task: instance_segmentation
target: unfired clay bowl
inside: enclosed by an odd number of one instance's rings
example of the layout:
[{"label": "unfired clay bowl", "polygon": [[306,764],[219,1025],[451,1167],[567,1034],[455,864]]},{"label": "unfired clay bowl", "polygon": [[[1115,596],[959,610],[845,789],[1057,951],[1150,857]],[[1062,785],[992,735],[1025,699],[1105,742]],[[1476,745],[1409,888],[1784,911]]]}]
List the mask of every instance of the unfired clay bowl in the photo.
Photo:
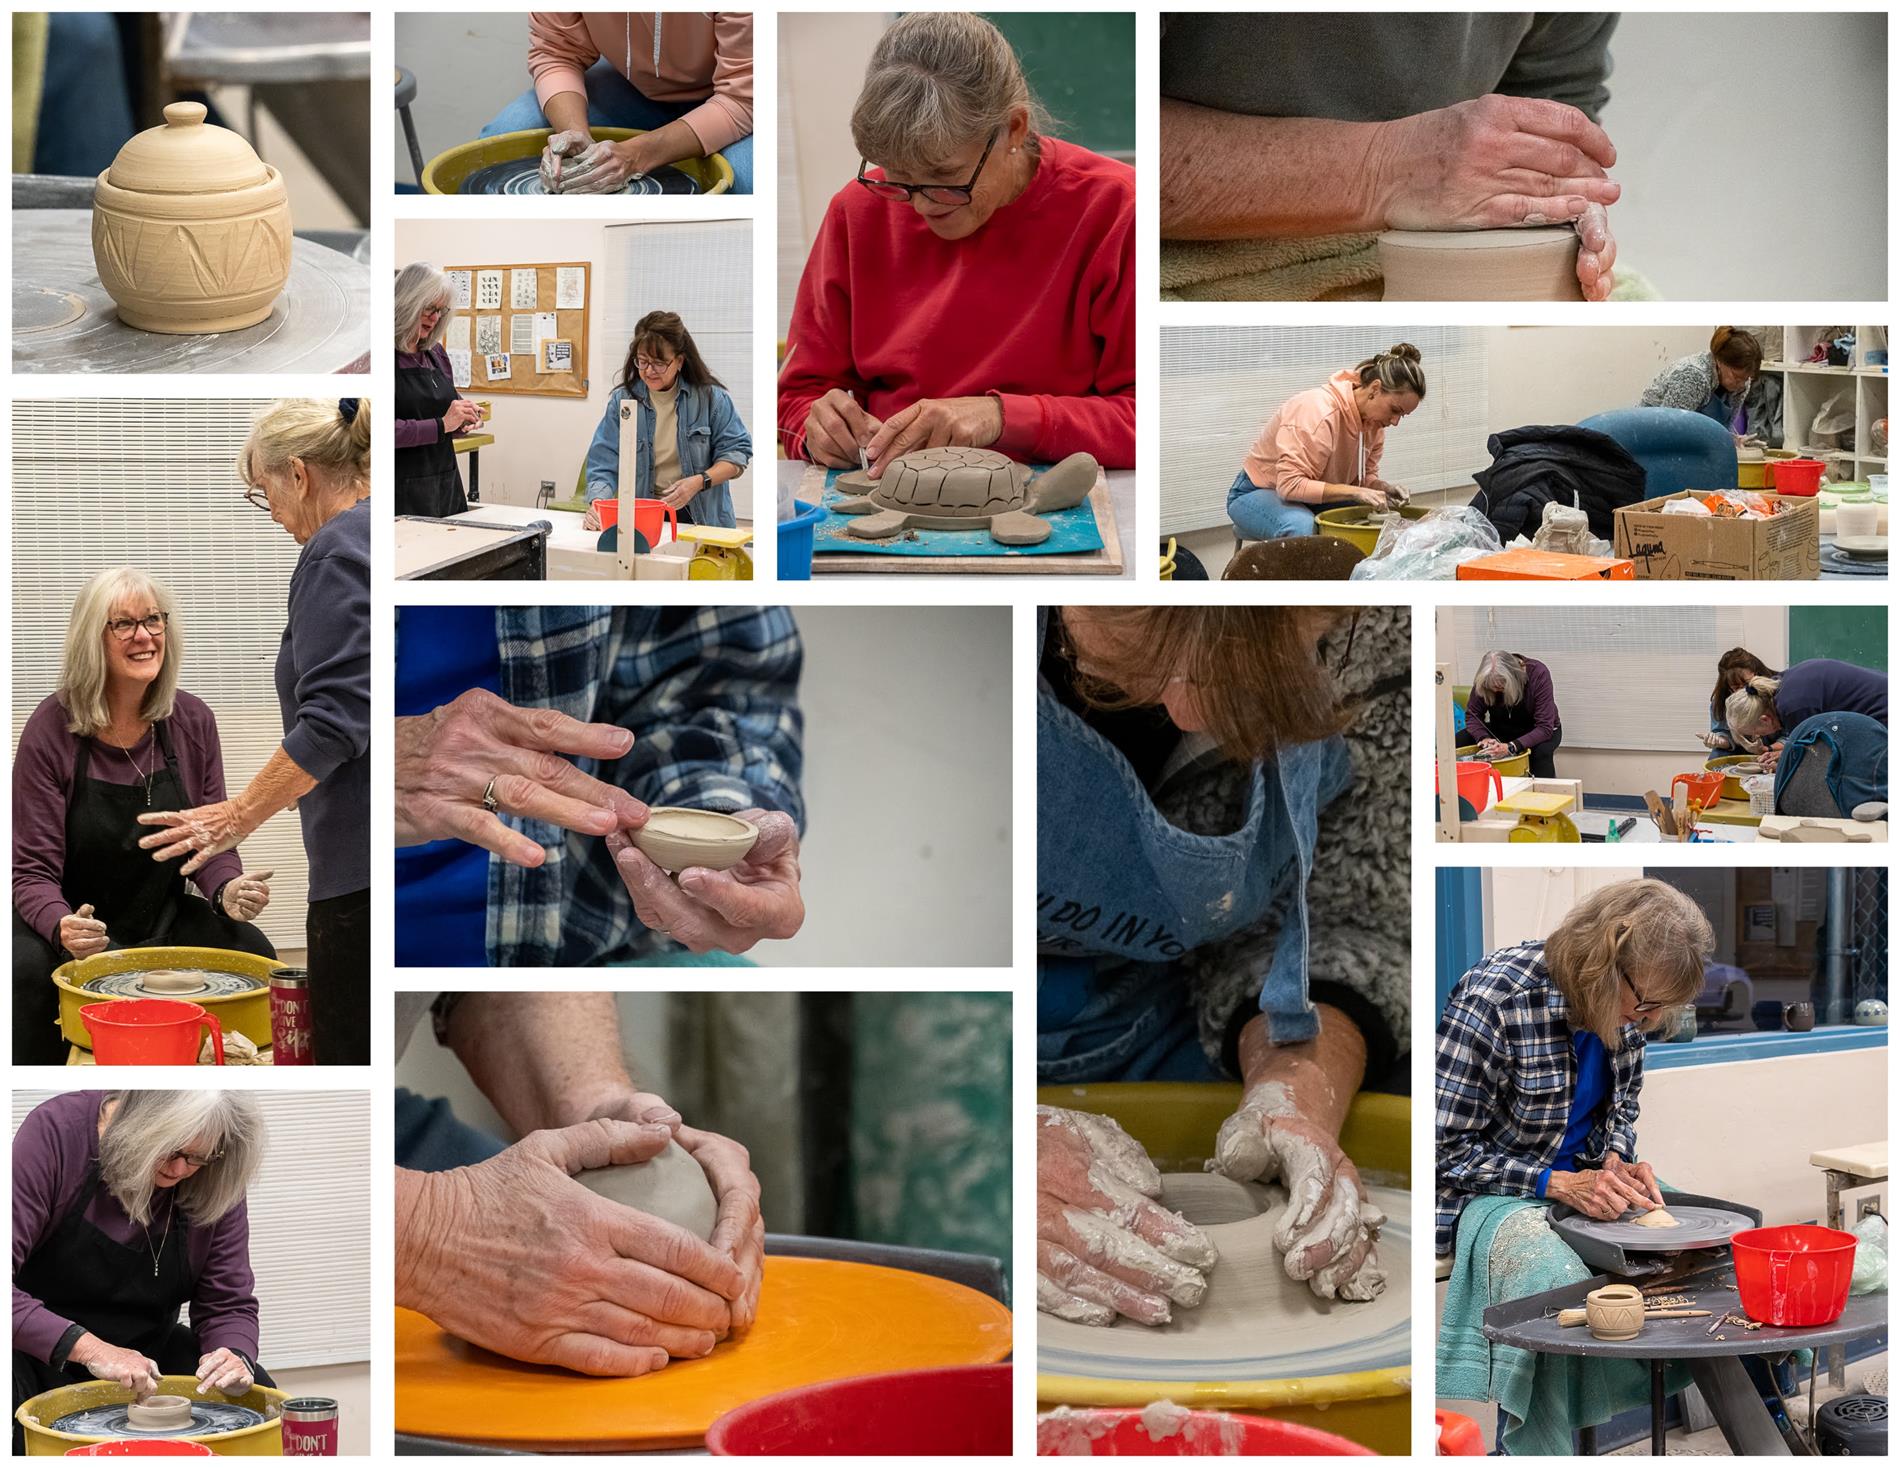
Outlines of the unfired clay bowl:
[{"label": "unfired clay bowl", "polygon": [[142,1430],[161,1431],[188,1427],[192,1421],[190,1400],[184,1396],[172,1395],[154,1395],[139,1403],[130,1403],[127,1408],[127,1419],[130,1425]]},{"label": "unfired clay bowl", "polygon": [[1574,229],[1567,226],[1465,231],[1388,231],[1378,235],[1378,251],[1385,280],[1384,299],[1389,301],[1538,300],[1583,300],[1576,269],[1580,241]]},{"label": "unfired clay bowl", "polygon": [[724,813],[675,807],[652,807],[647,824],[632,834],[632,844],[663,869],[673,874],[690,867],[724,871],[742,861],[758,840],[759,830],[749,822]]},{"label": "unfired clay bowl", "polygon": [[1641,1291],[1634,1286],[1617,1284],[1591,1291],[1585,1298],[1586,1324],[1591,1333],[1599,1339],[1617,1341],[1634,1338],[1643,1328],[1645,1303]]},{"label": "unfired clay bowl", "polygon": [[140,979],[139,986],[144,992],[155,995],[178,995],[202,992],[208,986],[205,974],[200,970],[159,969],[147,971]]},{"label": "unfired clay bowl", "polygon": [[206,123],[203,104],[179,101],[165,107],[165,125],[140,132],[128,141],[96,183],[92,224],[93,250],[99,277],[125,324],[156,333],[189,334],[237,330],[264,320],[289,279],[292,247],[291,217],[283,179],[237,133]]}]

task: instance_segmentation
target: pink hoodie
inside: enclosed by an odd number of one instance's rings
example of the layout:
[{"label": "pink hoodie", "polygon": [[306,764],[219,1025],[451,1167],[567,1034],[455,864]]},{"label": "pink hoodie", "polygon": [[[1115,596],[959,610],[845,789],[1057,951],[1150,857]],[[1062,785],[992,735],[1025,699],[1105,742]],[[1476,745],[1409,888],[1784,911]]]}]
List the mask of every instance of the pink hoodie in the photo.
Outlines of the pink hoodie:
[{"label": "pink hoodie", "polygon": [[1301,392],[1283,404],[1268,422],[1244,460],[1244,471],[1257,488],[1272,490],[1286,503],[1318,504],[1323,500],[1323,484],[1363,485],[1376,478],[1382,454],[1385,429],[1364,427],[1352,392],[1359,385],[1354,371],[1341,369],[1322,386]]},{"label": "pink hoodie", "polygon": [[584,72],[603,56],[648,99],[661,102],[699,101],[703,104],[682,115],[707,155],[752,134],[753,20],[751,13],[536,13],[530,13],[529,68],[540,104],[562,91],[585,94]]}]

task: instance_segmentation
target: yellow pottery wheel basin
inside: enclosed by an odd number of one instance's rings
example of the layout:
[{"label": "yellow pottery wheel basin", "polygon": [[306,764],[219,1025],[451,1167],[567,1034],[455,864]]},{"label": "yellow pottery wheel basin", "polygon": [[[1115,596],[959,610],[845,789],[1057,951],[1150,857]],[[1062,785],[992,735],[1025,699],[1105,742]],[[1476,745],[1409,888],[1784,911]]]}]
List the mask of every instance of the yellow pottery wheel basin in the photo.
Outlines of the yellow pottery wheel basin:
[{"label": "yellow pottery wheel basin", "polygon": [[[120,1439],[105,1436],[73,1434],[44,1426],[78,1410],[130,1402],[132,1394],[115,1383],[89,1382],[55,1388],[26,1400],[14,1414],[24,1432],[26,1456],[63,1456],[68,1449]],[[197,1441],[223,1456],[282,1456],[281,1410],[288,1394],[272,1388],[255,1385],[249,1393],[223,1399],[265,1414],[264,1422],[228,1432],[186,1436],[184,1440]],[[167,1375],[160,1378],[158,1393],[192,1397],[199,1383],[189,1375]]]},{"label": "yellow pottery wheel basin", "polygon": [[[426,165],[422,179],[423,192],[430,194],[459,194],[470,176],[496,164],[540,157],[553,130],[544,128],[505,133],[461,144],[438,155]],[[703,158],[687,158],[670,165],[693,178],[702,195],[725,193],[733,187],[734,175],[730,163],[719,153]],[[608,127],[589,127],[595,141],[622,141],[639,135],[645,130]]]},{"label": "yellow pottery wheel basin", "polygon": [[1347,541],[1369,557],[1376,547],[1385,514],[1397,513],[1410,522],[1421,519],[1428,513],[1423,507],[1405,506],[1396,511],[1378,510],[1366,505],[1346,505],[1320,511],[1316,517],[1316,533]]},{"label": "yellow pottery wheel basin", "polygon": [[175,996],[201,1006],[218,1019],[224,1030],[240,1032],[261,1048],[272,1044],[268,982],[270,972],[283,962],[240,951],[182,946],[156,946],[116,950],[83,959],[71,960],[55,969],[52,978],[59,990],[61,1033],[68,1042],[90,1051],[93,1042],[79,1010],[86,1004],[118,1002],[134,996],[88,993],[80,986],[105,975],[137,970],[162,969],[214,969],[246,975],[257,980],[260,987],[244,993],[220,996],[193,994]]},{"label": "yellow pottery wheel basin", "polygon": [[[1487,761],[1502,777],[1529,777],[1529,754],[1525,750],[1517,754],[1501,760]],[[1479,760],[1478,745],[1458,746],[1455,752],[1458,759]]]}]

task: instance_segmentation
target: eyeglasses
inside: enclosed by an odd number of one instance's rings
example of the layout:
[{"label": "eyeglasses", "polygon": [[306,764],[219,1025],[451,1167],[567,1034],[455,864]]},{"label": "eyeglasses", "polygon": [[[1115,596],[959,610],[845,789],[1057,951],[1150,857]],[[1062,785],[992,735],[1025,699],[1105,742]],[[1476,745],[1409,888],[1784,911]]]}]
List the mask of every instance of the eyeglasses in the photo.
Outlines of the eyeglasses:
[{"label": "eyeglasses", "polygon": [[1660,1001],[1647,1001],[1625,972],[1619,970],[1619,977],[1638,1001],[1633,1012],[1638,1015],[1650,1014],[1661,1010],[1665,1007]]},{"label": "eyeglasses", "polygon": [[171,1153],[165,1160],[167,1165],[174,1162],[183,1161],[195,1169],[201,1169],[222,1159],[224,1154],[222,1150],[207,1154],[200,1154],[185,1150],[179,1150]]},{"label": "eyeglasses", "polygon": [[271,510],[267,490],[254,486],[244,490],[241,497],[253,507],[267,513]]},{"label": "eyeglasses", "polygon": [[659,376],[683,360],[678,356],[663,360],[657,360],[637,356],[635,363],[638,374],[642,376]]},{"label": "eyeglasses", "polygon": [[909,202],[916,196],[921,195],[931,202],[956,205],[971,203],[974,188],[1001,132],[999,128],[986,144],[968,183],[961,185],[912,184],[883,179],[870,179],[865,176],[867,161],[861,158],[856,181],[880,198],[893,202]]},{"label": "eyeglasses", "polygon": [[129,641],[140,628],[153,638],[161,636],[166,629],[169,613],[158,612],[138,619],[120,617],[108,620],[104,626],[119,641]]}]

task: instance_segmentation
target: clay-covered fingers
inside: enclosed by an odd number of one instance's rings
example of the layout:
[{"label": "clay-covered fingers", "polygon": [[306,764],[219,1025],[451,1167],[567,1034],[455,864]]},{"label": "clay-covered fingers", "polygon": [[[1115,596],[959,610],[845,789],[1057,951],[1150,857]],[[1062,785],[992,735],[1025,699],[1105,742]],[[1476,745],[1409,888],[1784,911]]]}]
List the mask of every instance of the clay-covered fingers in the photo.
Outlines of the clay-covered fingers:
[{"label": "clay-covered fingers", "polygon": [[1200,1268],[1171,1258],[1115,1220],[1046,1195],[1038,1195],[1038,1241],[1053,1244],[1102,1271],[1146,1293],[1160,1295],[1188,1309],[1198,1305],[1206,1294],[1206,1276]]},{"label": "clay-covered fingers", "polygon": [[1217,1262],[1218,1251],[1206,1233],[1190,1221],[1149,1198],[1096,1162],[1085,1141],[1075,1133],[1041,1129],[1038,1134],[1038,1192],[1115,1220],[1168,1257],[1205,1269]]},{"label": "clay-covered fingers", "polygon": [[569,165],[571,157],[579,154],[592,145],[591,133],[580,128],[554,132],[547,140],[542,154],[539,171],[543,186],[550,193],[561,192],[564,171]]},{"label": "clay-covered fingers", "polygon": [[242,1395],[250,1390],[254,1383],[250,1370],[236,1353],[227,1348],[220,1348],[202,1356],[196,1371],[196,1376],[201,1388],[230,1395]]},{"label": "clay-covered fingers", "polygon": [[1082,1324],[1107,1326],[1120,1316],[1148,1325],[1161,1325],[1171,1320],[1171,1304],[1164,1295],[1143,1289],[1098,1268],[1052,1241],[1038,1240],[1037,1310]]},{"label": "clay-covered fingers", "polygon": [[1086,1111],[1038,1105],[1037,1110],[1039,1156],[1042,1143],[1055,1132],[1068,1132],[1080,1138],[1086,1145],[1093,1159],[1143,1196],[1155,1198],[1160,1196],[1162,1185],[1160,1172],[1138,1142],[1112,1118]]},{"label": "clay-covered fingers", "polygon": [[1331,1264],[1347,1255],[1363,1236],[1361,1213],[1363,1194],[1355,1168],[1341,1156],[1335,1168],[1327,1168],[1320,1178],[1301,1177],[1276,1232],[1275,1245],[1283,1252],[1283,1264],[1290,1279],[1309,1280]]},{"label": "clay-covered fingers", "polygon": [[665,1150],[674,1137],[673,1127],[664,1121],[633,1122],[612,1118],[595,1118],[575,1125],[534,1131],[521,1139],[510,1150],[548,1164],[571,1176],[585,1170],[647,1162]]},{"label": "clay-covered fingers", "polygon": [[681,1126],[675,1137],[706,1173],[719,1207],[710,1244],[714,1249],[736,1254],[747,1240],[760,1217],[761,1186],[750,1165],[749,1151],[738,1141],[717,1133]]},{"label": "clay-covered fingers", "polygon": [[88,902],[60,919],[57,930],[61,946],[75,958],[85,958],[106,950],[109,942],[106,924],[94,916],[94,906]]},{"label": "clay-covered fingers", "polygon": [[1586,299],[1595,301],[1608,300],[1615,286],[1614,267],[1617,256],[1616,241],[1610,228],[1607,209],[1599,204],[1593,204],[1575,221],[1580,243],[1577,269],[1580,287]]}]

